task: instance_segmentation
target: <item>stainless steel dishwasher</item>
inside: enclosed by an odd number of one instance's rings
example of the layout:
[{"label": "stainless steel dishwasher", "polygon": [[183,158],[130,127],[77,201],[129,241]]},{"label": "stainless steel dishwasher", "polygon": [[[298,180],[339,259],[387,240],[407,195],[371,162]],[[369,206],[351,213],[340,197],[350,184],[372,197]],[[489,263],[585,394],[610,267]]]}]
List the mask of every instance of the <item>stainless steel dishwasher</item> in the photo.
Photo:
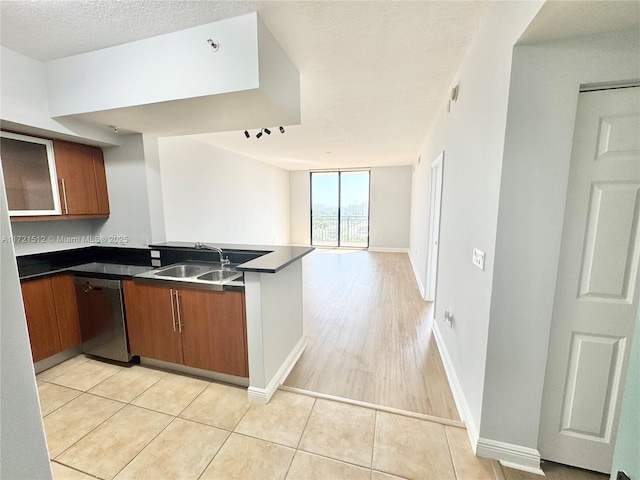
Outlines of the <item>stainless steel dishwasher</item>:
[{"label": "stainless steel dishwasher", "polygon": [[117,280],[76,276],[74,280],[82,339],[82,351],[90,355],[123,362],[128,362],[131,358],[128,349],[126,326],[124,314],[121,281]]}]

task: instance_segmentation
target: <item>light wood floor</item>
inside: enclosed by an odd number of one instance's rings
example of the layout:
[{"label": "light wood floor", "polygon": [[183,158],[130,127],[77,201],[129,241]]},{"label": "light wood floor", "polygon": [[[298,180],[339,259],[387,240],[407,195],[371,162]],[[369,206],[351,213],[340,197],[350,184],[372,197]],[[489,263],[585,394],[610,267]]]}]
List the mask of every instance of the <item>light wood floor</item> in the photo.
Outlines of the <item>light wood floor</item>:
[{"label": "light wood floor", "polygon": [[307,348],[287,379],[285,385],[312,391],[453,420],[460,420],[433,335],[430,314],[431,304],[421,298],[407,254],[340,250],[317,250],[303,259],[304,305],[304,326]]}]

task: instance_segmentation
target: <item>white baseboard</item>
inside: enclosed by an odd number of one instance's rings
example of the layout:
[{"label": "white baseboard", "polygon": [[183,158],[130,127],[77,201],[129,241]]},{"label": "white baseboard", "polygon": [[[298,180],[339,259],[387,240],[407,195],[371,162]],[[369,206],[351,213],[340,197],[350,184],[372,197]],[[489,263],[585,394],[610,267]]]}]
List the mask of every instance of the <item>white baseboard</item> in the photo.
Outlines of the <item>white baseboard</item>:
[{"label": "white baseboard", "polygon": [[437,323],[434,319],[433,324],[433,332],[443,363],[445,371],[454,399],[457,408],[462,421],[465,423],[470,442],[475,453],[477,443],[479,436],[477,428],[471,415],[469,406],[464,395],[463,391],[444,341]]},{"label": "white baseboard", "polygon": [[280,385],[284,382],[291,371],[304,351],[307,345],[303,335],[293,348],[287,357],[271,380],[265,388],[260,388],[249,386],[248,391],[248,396],[249,400],[257,403],[266,404],[268,403]]},{"label": "white baseboard", "polygon": [[472,416],[461,386],[437,323],[433,321],[433,328],[434,337],[440,353],[456,406],[462,419],[466,426],[469,439],[475,455],[500,461],[501,464],[507,467],[540,475],[545,475],[540,468],[540,453],[535,449],[479,437],[479,433]]},{"label": "white baseboard", "polygon": [[369,246],[368,251],[373,252],[381,252],[402,253],[408,253],[410,249],[406,248],[402,248],[384,247],[370,247]]},{"label": "white baseboard", "polygon": [[412,256],[409,253],[410,264],[411,264],[415,279],[418,286],[422,298],[424,299],[426,295],[425,288],[422,284],[420,280],[420,276],[417,269]]},{"label": "white baseboard", "polygon": [[476,456],[483,457],[499,460],[503,466],[527,472],[544,476],[544,472],[540,469],[540,453],[535,449],[518,445],[511,444],[489,439],[479,438],[477,443]]}]

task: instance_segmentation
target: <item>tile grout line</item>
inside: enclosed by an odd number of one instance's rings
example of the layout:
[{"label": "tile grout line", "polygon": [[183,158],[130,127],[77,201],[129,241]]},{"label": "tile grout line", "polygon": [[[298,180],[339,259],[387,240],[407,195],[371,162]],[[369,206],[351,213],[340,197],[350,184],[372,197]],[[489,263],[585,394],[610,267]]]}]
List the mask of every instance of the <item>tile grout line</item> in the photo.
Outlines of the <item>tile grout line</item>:
[{"label": "tile grout line", "polygon": [[[84,394],[90,395],[124,404],[124,406],[118,410],[75,442],[66,449],[57,455],[56,458],[60,457],[64,453],[86,437],[128,406],[138,407],[155,413],[159,413],[170,416],[172,415],[143,407],[139,407],[131,403],[154,385],[158,383],[162,378],[158,379],[154,384],[145,389],[141,394],[128,402],[121,402],[123,401],[88,392],[92,389],[123,371],[122,370],[99,383],[93,386],[88,391],[82,391],[81,395],[77,396],[73,400],[77,399]],[[161,433],[178,417],[174,417],[162,430],[147,443],[143,447],[125,466],[116,473],[116,476],[132,461]],[[90,473],[80,470],[78,470],[88,475],[98,478],[100,478]],[[56,460],[56,462],[71,468],[75,468]],[[76,368],[88,362],[84,362],[73,368]],[[55,384],[54,385],[70,388]],[[54,461],[54,459],[50,459],[50,461]],[[72,389],[78,391],[80,390]],[[65,405],[69,403],[68,401]]]},{"label": "tile grout line", "polygon": [[[79,392],[79,395],[67,401],[53,410],[42,416],[43,419],[55,412],[80,396],[86,392],[80,390],[74,389],[67,387],[62,387],[64,388],[68,388],[77,392]],[[50,385],[55,385],[59,387],[61,387],[62,386],[56,384],[52,384]],[[38,391],[38,393],[40,399],[40,395]],[[41,414],[42,412],[42,406],[41,408]]]},{"label": "tile grout line", "polygon": [[101,478],[79,469],[73,466],[69,465],[57,460],[50,460],[50,463],[55,463],[75,471],[81,473],[85,475],[88,475],[93,478]]},{"label": "tile grout line", "polygon": [[294,453],[291,458],[284,477],[286,479],[289,473],[290,469],[297,454],[300,451],[298,447],[299,447],[301,441],[305,431],[308,425],[309,420],[313,412],[314,407],[315,409],[317,399],[315,397],[312,405],[301,433],[296,446],[294,449]]},{"label": "tile grout line", "polygon": [[[159,412],[149,409],[145,409],[157,413],[163,413],[164,415],[173,416],[173,419],[152,438],[136,453],[136,455],[127,462],[112,478],[116,477],[130,464],[149,446],[152,442],[166,430],[178,417],[161,412]],[[139,407],[142,408],[144,407]]]},{"label": "tile grout line", "polygon": [[[147,407],[132,404],[132,402],[139,398],[146,392],[165,378],[164,375],[147,388],[141,393],[129,402],[129,405],[149,411],[173,417],[171,421],[143,446],[137,454],[119,470],[113,478],[117,477],[126,467],[130,464],[154,441],[177,419],[180,419],[186,421],[190,420],[180,418],[179,415],[205,391],[208,386],[203,389],[181,412],[176,415],[169,414],[165,412],[161,412]],[[205,470],[202,471],[198,477],[199,478]],[[193,422],[197,424],[201,422]]]},{"label": "tile grout line", "polygon": [[[54,458],[50,458],[51,462],[56,459],[65,453],[83,439],[87,437],[91,433],[97,429],[105,423],[119,412],[127,406],[124,402],[116,402],[122,404],[123,406],[110,415],[101,422],[86,433],[81,437],[66,448],[61,452]],[[99,398],[104,398],[89,393],[84,391],[83,395],[90,395]],[[75,398],[77,399],[83,396],[81,395]]]}]

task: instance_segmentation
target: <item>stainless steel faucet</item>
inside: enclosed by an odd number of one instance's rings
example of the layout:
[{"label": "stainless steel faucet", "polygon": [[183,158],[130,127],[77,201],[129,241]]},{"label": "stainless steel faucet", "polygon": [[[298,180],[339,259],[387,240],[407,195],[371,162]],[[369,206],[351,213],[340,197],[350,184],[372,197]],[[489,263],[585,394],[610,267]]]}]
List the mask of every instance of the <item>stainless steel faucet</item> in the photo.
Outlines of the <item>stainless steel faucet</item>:
[{"label": "stainless steel faucet", "polygon": [[230,264],[230,261],[228,257],[229,256],[223,257],[223,252],[220,248],[213,246],[201,243],[202,242],[196,242],[195,244],[195,248],[198,249],[203,249],[210,250],[218,252],[219,255],[220,263],[222,266]]}]

